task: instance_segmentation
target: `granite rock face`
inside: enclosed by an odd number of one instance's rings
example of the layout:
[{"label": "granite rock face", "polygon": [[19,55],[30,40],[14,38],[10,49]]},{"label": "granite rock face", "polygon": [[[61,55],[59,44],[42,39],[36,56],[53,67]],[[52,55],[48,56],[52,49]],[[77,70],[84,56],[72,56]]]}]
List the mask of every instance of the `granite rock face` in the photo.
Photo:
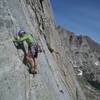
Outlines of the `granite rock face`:
[{"label": "granite rock face", "polygon": [[[76,87],[74,81],[70,81],[73,83],[68,82],[68,84],[66,84],[65,80],[67,81],[74,80],[76,81],[76,79],[72,79],[69,74],[69,80],[65,79],[62,74],[62,72],[58,66],[55,59],[48,49],[49,47],[49,49],[54,46],[56,46],[52,44],[55,43],[53,39],[51,41],[51,38],[55,38],[51,35],[56,32],[55,27],[54,19],[52,13],[50,2],[49,0],[0,0],[0,100],[77,100],[79,97],[79,100],[86,100],[84,96],[81,98],[81,94],[79,94],[80,96],[77,96]],[[39,41],[43,51],[40,55],[39,53],[38,62],[38,73],[34,78],[32,74],[29,74],[28,69],[28,67],[23,64],[23,57],[24,55],[22,51],[15,48],[15,46],[12,41],[16,33],[20,28],[24,29],[27,32],[31,33],[39,38]],[[75,91],[74,95],[71,93]],[[70,87],[68,86],[72,84]]]}]

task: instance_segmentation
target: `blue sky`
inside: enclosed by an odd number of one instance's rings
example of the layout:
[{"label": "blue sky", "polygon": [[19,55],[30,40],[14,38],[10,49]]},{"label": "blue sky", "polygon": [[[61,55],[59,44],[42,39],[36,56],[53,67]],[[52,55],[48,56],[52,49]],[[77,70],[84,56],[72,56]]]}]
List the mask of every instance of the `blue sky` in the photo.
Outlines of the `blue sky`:
[{"label": "blue sky", "polygon": [[53,11],[55,18],[56,23],[59,25],[60,25],[66,29],[67,29],[79,35],[79,34],[86,35],[90,36],[93,39],[99,43],[100,43],[100,0],[51,0],[52,5],[53,7]]}]

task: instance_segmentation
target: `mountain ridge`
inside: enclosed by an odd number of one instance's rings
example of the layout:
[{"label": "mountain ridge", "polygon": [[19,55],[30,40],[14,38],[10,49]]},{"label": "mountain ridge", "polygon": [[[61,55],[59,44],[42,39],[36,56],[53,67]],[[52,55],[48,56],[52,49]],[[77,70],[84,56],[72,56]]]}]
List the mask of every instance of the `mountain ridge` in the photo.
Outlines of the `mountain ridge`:
[{"label": "mountain ridge", "polygon": [[83,41],[87,41],[88,45],[89,43],[90,48],[94,48],[96,51],[100,53],[100,44],[97,42],[92,38],[87,35],[77,35],[76,33],[72,32],[71,31],[64,28],[59,25],[55,27],[58,29],[61,29],[61,31],[65,31],[68,35],[74,37],[72,38],[76,38],[76,41],[79,42],[83,40]]}]

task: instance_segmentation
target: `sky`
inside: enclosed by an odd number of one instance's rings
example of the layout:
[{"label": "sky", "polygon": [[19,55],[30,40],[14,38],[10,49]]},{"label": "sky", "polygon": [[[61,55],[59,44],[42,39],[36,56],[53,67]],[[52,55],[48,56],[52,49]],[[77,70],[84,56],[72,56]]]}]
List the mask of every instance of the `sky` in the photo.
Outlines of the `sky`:
[{"label": "sky", "polygon": [[53,12],[55,19],[56,24],[61,26],[66,29],[77,34],[78,35],[87,35],[91,37],[91,38],[99,43],[100,43],[100,0],[51,0],[51,1]]}]

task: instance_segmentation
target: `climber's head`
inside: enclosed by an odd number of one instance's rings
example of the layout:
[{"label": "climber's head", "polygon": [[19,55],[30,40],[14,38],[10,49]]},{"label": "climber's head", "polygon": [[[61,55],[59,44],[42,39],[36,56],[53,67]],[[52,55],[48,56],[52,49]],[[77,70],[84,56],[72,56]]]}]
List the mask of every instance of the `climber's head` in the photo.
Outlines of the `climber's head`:
[{"label": "climber's head", "polygon": [[26,32],[23,30],[19,30],[18,35],[18,36],[22,37]]}]

